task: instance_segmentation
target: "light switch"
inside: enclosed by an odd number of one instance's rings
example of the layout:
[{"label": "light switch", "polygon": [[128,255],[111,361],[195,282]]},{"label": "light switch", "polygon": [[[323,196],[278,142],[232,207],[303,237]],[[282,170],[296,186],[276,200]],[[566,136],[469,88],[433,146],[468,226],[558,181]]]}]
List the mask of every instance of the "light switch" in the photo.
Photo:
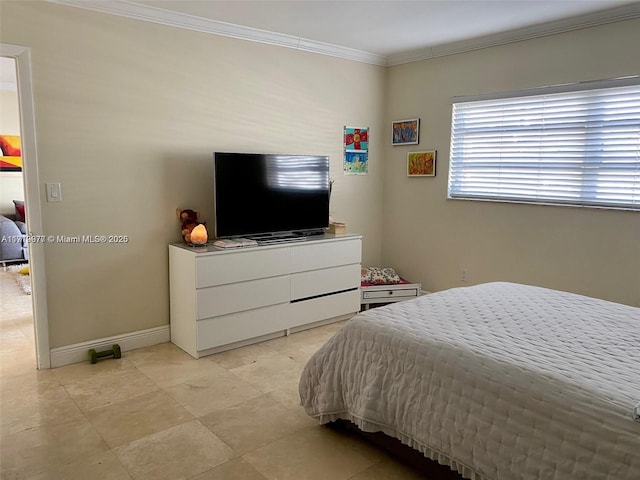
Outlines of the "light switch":
[{"label": "light switch", "polygon": [[47,202],[59,202],[62,200],[61,193],[61,187],[60,183],[46,183]]}]

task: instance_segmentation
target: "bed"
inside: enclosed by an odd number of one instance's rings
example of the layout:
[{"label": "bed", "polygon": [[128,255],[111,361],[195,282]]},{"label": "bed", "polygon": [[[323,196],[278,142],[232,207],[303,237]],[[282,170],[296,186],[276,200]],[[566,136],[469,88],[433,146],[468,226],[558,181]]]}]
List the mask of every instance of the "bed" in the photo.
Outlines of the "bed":
[{"label": "bed", "polygon": [[519,284],[497,282],[468,287],[456,288],[369,310],[355,316],[308,360],[299,383],[300,400],[307,413],[323,424],[347,420],[365,432],[382,432],[472,480],[542,479],[547,480],[639,480],[640,472],[640,309],[574,294]]}]

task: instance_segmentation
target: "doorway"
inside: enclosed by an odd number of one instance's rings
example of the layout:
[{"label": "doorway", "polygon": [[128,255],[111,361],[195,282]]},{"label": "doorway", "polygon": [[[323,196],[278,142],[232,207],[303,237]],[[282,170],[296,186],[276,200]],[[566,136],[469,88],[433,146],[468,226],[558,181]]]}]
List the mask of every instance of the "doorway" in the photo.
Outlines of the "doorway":
[{"label": "doorway", "polygon": [[14,375],[33,368],[36,364],[35,355],[35,339],[28,260],[28,245],[22,237],[26,232],[24,209],[24,187],[20,144],[21,134],[15,58],[0,57],[0,153],[0,231],[2,236],[0,246],[0,262],[2,266],[0,277],[0,335],[2,375]]},{"label": "doorway", "polygon": [[[28,238],[41,237],[43,232],[38,171],[31,73],[30,51],[27,47],[1,43],[0,48],[0,56],[3,62],[7,59],[14,60],[5,64],[14,66],[17,93],[22,169],[22,184],[24,196],[25,212]],[[45,265],[44,258],[44,244],[31,241],[28,245],[29,273],[31,288],[31,317],[33,321],[33,341],[35,352],[35,367],[39,369],[50,368],[49,332],[47,314]],[[22,332],[28,337],[28,332]]]}]

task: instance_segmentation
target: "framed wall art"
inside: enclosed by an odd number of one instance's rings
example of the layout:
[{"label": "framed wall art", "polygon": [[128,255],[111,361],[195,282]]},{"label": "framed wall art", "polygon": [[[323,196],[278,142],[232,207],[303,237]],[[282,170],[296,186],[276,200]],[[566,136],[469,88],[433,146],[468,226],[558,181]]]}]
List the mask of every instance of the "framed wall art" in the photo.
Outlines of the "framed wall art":
[{"label": "framed wall art", "polygon": [[392,122],[392,145],[404,145],[419,144],[419,137],[420,119],[409,119],[407,120],[400,120]]},{"label": "framed wall art", "polygon": [[18,172],[22,171],[22,162],[21,151],[20,136],[12,135],[0,135],[0,148],[1,152],[0,161],[0,171],[5,172]]},{"label": "framed wall art", "polygon": [[345,150],[349,150],[368,151],[368,128],[358,128],[344,126],[344,146]]},{"label": "framed wall art", "polygon": [[368,157],[369,127],[354,127],[344,126],[344,154],[343,171],[345,175],[368,175]]},{"label": "framed wall art", "polygon": [[364,151],[345,151],[344,162],[343,170],[345,175],[366,175],[368,172],[368,152]]},{"label": "framed wall art", "polygon": [[436,176],[436,150],[431,151],[411,152],[407,153],[407,176],[411,177],[416,176]]}]

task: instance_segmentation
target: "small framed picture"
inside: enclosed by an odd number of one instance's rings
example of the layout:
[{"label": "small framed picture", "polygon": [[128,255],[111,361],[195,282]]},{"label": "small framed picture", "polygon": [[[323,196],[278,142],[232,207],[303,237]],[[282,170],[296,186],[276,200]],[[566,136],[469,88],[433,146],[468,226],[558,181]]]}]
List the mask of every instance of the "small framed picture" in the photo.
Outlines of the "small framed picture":
[{"label": "small framed picture", "polygon": [[392,122],[392,145],[404,145],[419,144],[419,135],[420,119],[408,119],[406,120],[401,120]]},{"label": "small framed picture", "polygon": [[407,176],[411,177],[416,176],[436,176],[436,157],[437,153],[434,149],[433,151],[409,152],[407,155]]},{"label": "small framed picture", "polygon": [[344,158],[343,169],[345,175],[367,175],[368,171],[368,151],[344,151]]},{"label": "small framed picture", "polygon": [[10,135],[0,135],[0,172],[22,172],[22,160],[21,151],[20,136]]}]

